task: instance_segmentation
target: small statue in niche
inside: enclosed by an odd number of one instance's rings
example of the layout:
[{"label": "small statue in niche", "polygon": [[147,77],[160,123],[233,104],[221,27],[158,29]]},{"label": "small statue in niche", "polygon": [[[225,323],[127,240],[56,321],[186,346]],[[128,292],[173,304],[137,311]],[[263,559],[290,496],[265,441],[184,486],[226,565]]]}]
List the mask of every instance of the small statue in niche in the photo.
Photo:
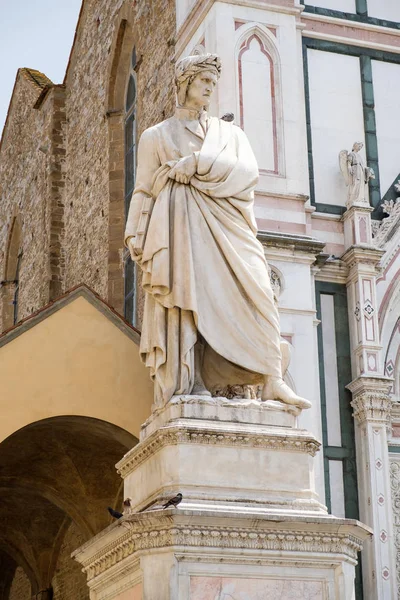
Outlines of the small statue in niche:
[{"label": "small statue in niche", "polygon": [[348,191],[347,201],[346,204],[348,209],[355,204],[365,204],[369,205],[367,194],[367,185],[370,179],[375,179],[374,170],[366,165],[360,152],[363,147],[363,142],[355,142],[352,147],[352,151],[342,150],[339,154],[339,163]]}]

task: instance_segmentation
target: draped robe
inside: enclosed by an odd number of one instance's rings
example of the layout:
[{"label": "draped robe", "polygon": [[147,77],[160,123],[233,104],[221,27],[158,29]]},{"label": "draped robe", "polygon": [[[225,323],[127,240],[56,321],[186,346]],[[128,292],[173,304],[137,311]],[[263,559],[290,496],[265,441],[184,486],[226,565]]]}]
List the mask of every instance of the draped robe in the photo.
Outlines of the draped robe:
[{"label": "draped robe", "polygon": [[[145,292],[145,301],[140,350],[141,356],[155,383],[155,404],[162,405],[175,394],[190,394],[194,380],[194,348],[199,332],[207,344],[202,377],[210,388],[214,385],[253,383],[265,375],[281,376],[281,363],[279,321],[262,246],[256,237],[257,230],[253,209],[254,189],[258,179],[258,167],[249,143],[243,131],[232,124],[216,118],[208,118],[206,134],[198,121],[182,118],[175,116],[145,131],[139,143],[137,177],[127,222],[126,239],[135,234],[144,196],[151,195],[155,200],[142,255],[137,260],[143,272],[142,284]],[[193,153],[196,157],[197,171],[188,184],[178,183],[168,177],[169,171],[179,159]]]}]

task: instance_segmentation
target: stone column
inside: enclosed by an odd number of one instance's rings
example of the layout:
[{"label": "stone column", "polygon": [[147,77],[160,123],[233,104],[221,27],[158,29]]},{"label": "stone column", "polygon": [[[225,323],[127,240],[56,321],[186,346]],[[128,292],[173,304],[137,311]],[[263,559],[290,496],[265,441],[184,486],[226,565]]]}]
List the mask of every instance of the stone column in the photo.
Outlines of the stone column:
[{"label": "stone column", "polygon": [[391,400],[389,394],[392,380],[382,377],[357,377],[348,387],[353,395],[352,405],[356,422],[356,446],[361,520],[373,529],[375,535],[363,548],[363,571],[364,597],[370,600],[395,600],[397,596],[395,557],[393,551],[393,531],[387,436],[387,429],[390,423]]},{"label": "stone column", "polygon": [[347,281],[349,316],[350,338],[352,353],[352,369],[353,377],[364,376],[377,376],[384,371],[381,363],[377,304],[376,299],[376,284],[377,266],[384,252],[372,245],[370,207],[360,206],[352,206],[343,214],[346,252],[341,258],[349,268]]},{"label": "stone column", "polygon": [[384,252],[372,245],[371,216],[372,208],[365,203],[356,203],[348,207],[343,217],[346,253],[341,258],[349,268],[347,282],[351,353],[353,381],[347,386],[353,395],[352,405],[354,409],[357,462],[361,520],[373,529],[374,537],[365,546],[363,553],[363,574],[364,596],[370,600],[387,600],[397,598],[395,568],[391,542],[392,524],[389,469],[386,428],[389,424],[391,403],[389,392],[392,380],[382,377],[383,373],[376,294],[376,279],[379,263]]}]

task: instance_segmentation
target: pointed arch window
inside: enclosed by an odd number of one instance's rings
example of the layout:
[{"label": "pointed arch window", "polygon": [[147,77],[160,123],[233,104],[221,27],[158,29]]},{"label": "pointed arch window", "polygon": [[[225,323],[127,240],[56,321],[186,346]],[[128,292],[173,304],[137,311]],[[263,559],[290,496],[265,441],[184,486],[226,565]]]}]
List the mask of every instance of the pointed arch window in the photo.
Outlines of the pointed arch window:
[{"label": "pointed arch window", "polygon": [[20,267],[23,254],[21,244],[21,226],[19,218],[17,216],[13,221],[8,240],[5,265],[5,279],[1,282],[2,294],[2,327],[3,331],[18,323],[19,318],[19,299],[20,277]]},{"label": "pointed arch window", "polygon": [[[126,93],[125,106],[125,220],[127,219],[131,197],[135,184],[136,160],[136,148],[137,144],[136,135],[137,130],[136,121],[136,102],[137,98],[136,75],[135,69],[136,65],[136,49],[134,48],[131,55],[131,61]],[[124,315],[126,320],[130,323],[136,325],[136,298],[137,270],[136,265],[132,260],[128,252],[126,254],[124,269]]]},{"label": "pointed arch window", "polygon": [[[279,54],[274,40],[275,34],[270,31],[263,30],[257,26],[249,28],[243,36],[239,38],[237,49],[237,66],[238,98],[240,125],[248,136],[257,160],[261,174],[284,176],[284,154],[282,100],[281,87],[280,62]],[[254,94],[254,84],[257,80],[257,94]]]}]

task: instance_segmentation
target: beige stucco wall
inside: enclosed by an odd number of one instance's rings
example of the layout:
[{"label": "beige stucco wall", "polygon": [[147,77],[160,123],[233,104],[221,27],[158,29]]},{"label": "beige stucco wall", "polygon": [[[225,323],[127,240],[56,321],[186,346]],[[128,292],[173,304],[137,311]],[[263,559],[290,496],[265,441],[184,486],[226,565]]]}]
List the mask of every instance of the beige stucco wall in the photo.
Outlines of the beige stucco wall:
[{"label": "beige stucco wall", "polygon": [[0,378],[2,385],[0,404],[4,403],[0,425],[0,441],[29,423],[55,416],[72,415],[93,417],[116,425],[138,437],[141,425],[150,413],[152,398],[152,386],[147,371],[140,361],[137,344],[83,297],[79,297],[0,348]]}]

